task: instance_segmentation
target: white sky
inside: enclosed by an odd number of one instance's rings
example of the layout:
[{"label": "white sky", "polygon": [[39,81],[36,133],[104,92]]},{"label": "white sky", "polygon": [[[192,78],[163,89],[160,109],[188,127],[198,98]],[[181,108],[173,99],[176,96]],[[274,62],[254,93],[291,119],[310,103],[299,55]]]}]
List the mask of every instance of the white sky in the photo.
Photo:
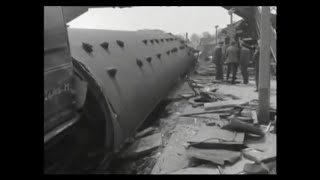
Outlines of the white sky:
[{"label": "white sky", "polygon": [[[207,30],[211,34],[215,34],[215,25],[219,25],[219,28],[225,28],[230,22],[230,16],[227,10],[219,6],[196,6],[174,7],[147,6],[143,7],[119,8],[100,8],[88,9],[90,10],[69,23],[70,27],[81,28],[98,29],[121,30],[128,30],[133,31],[141,29],[158,29],[175,34],[179,34],[184,35],[187,31],[190,37],[194,32],[200,35]],[[237,21],[241,19],[238,15],[233,15],[233,21]]]}]

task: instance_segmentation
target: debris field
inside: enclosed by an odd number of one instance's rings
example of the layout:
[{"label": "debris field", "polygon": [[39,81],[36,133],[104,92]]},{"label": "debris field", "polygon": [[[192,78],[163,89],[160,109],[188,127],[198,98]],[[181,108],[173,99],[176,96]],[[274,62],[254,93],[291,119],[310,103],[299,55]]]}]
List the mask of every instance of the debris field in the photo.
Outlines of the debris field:
[{"label": "debris field", "polygon": [[200,61],[197,68],[180,84],[173,90],[168,97],[155,114],[151,115],[142,126],[135,136],[133,141],[121,151],[112,164],[112,169],[107,170],[110,173],[123,174],[276,174],[276,158],[277,154],[276,147],[276,81],[272,78],[270,93],[270,122],[267,124],[259,124],[257,119],[258,93],[254,91],[255,87],[253,75],[250,76],[249,83],[245,85],[240,82],[241,74],[237,73],[238,83],[234,85],[224,81],[215,81],[215,68],[212,63],[204,61]]}]

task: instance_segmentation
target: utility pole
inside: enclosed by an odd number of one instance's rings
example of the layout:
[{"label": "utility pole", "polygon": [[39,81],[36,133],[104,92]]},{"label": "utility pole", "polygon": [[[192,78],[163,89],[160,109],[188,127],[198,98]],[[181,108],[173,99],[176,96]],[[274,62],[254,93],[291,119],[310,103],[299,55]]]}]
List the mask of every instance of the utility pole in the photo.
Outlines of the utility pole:
[{"label": "utility pole", "polygon": [[[228,12],[230,16],[230,29],[233,29],[233,14],[235,10],[234,8],[231,8]],[[231,38],[230,36],[230,44],[231,42],[232,41],[234,40],[233,34]]]},{"label": "utility pole", "polygon": [[216,44],[218,44],[218,40],[217,29],[219,26],[217,25],[215,26],[216,30]]},{"label": "utility pole", "polygon": [[258,119],[259,123],[265,124],[269,122],[270,120],[269,116],[270,100],[270,33],[271,35],[270,29],[271,31],[270,24],[271,26],[270,17],[270,6],[262,6],[261,19],[261,27],[260,32],[261,38],[259,64],[259,100],[258,115]]}]

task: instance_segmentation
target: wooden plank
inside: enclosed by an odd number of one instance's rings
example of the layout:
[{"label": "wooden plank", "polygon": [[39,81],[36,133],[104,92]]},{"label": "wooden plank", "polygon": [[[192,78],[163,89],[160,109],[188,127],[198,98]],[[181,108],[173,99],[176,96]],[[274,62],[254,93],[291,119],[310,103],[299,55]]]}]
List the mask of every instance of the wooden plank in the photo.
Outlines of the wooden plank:
[{"label": "wooden plank", "polygon": [[196,115],[202,114],[217,113],[224,113],[229,111],[233,109],[234,108],[223,108],[225,109],[221,109],[209,111],[198,109],[191,110],[188,112],[189,111],[185,111],[189,113],[185,113],[179,115],[181,116],[185,116]]},{"label": "wooden plank", "polygon": [[[246,106],[237,105],[236,107],[239,107],[245,109],[253,110],[257,110],[257,108]],[[271,106],[269,111],[272,112],[276,112],[275,108],[272,107]]]},{"label": "wooden plank", "polygon": [[136,139],[139,138],[152,134],[156,129],[153,127],[149,127],[147,128],[142,131],[138,132],[135,136]]},{"label": "wooden plank", "polygon": [[139,139],[132,144],[129,148],[125,150],[122,156],[123,158],[128,157],[136,157],[140,155],[145,154],[154,150],[158,147],[162,145],[162,140],[161,133],[159,133]]},{"label": "wooden plank", "polygon": [[220,174],[218,169],[216,168],[200,167],[189,167],[191,168],[187,168],[179,170],[175,172],[169,173],[170,174]]},{"label": "wooden plank", "polygon": [[233,164],[238,161],[241,157],[241,153],[237,151],[233,151],[222,149],[204,149],[192,148],[192,147],[187,150],[187,156],[190,157],[205,160],[210,161],[216,164],[223,165],[227,162],[231,164]]},{"label": "wooden plank", "polygon": [[205,110],[216,110],[216,109],[232,107],[239,105],[242,105],[250,101],[246,100],[229,100],[227,101],[221,101],[209,103],[205,103],[204,106]]}]

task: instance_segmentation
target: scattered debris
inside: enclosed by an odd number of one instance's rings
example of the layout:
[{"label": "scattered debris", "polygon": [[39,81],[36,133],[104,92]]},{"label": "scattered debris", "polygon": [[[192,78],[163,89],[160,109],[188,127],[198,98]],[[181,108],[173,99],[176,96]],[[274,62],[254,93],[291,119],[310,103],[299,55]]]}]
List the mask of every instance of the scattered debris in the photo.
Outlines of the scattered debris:
[{"label": "scattered debris", "polygon": [[243,122],[248,123],[253,123],[253,121],[252,117],[245,117],[237,116],[239,117],[234,117],[237,119]]},{"label": "scattered debris", "polygon": [[207,114],[203,114],[193,115],[189,115],[189,117],[203,118],[205,120],[202,120],[206,123],[207,122],[211,122],[213,120],[221,120],[220,115],[216,113],[209,113]]},{"label": "scattered debris", "polygon": [[243,148],[244,137],[244,133],[237,133],[222,129],[208,126],[207,126],[200,128],[197,134],[188,140],[189,146],[200,148],[211,149],[221,149],[238,150]]},{"label": "scattered debris", "polygon": [[274,173],[276,166],[276,160],[274,159],[272,159],[266,162],[257,163],[249,164],[249,163],[244,165],[244,171],[249,174],[267,174],[276,173],[275,171]]},{"label": "scattered debris", "polygon": [[203,76],[214,76],[216,74],[215,71],[215,67],[202,66],[198,68],[195,72],[195,73],[200,75]]},{"label": "scattered debris", "polygon": [[220,168],[224,169],[223,170],[225,174],[239,174],[243,172],[244,165],[247,163],[253,163],[253,161],[247,159],[242,156],[236,163],[232,164],[227,164]]},{"label": "scattered debris", "polygon": [[192,148],[187,149],[187,156],[199,159],[210,161],[214,163],[214,164],[223,165],[226,163],[224,162],[230,162],[228,163],[232,164],[236,162],[240,159],[241,155],[241,153],[237,151],[234,151],[222,149],[202,149],[196,148],[190,147]]},{"label": "scattered debris", "polygon": [[244,144],[248,147],[261,151],[265,152],[266,151],[274,151],[276,154],[276,148],[277,140],[276,134],[269,134],[271,133],[267,134],[262,138],[257,138],[259,139],[253,138],[255,139],[247,138],[245,139]]},{"label": "scattered debris", "polygon": [[136,139],[144,137],[148,135],[153,134],[156,129],[157,128],[151,127],[149,127],[147,128],[142,131],[141,131],[135,135],[135,137]]},{"label": "scattered debris", "polygon": [[[258,100],[253,100],[249,101],[250,97],[238,92],[236,88],[247,88],[246,85],[242,86],[235,86],[235,89],[229,88],[231,85],[219,84],[213,84],[225,82],[213,80],[213,77],[203,77],[196,75],[192,76],[192,80],[189,74],[186,78],[186,83],[178,87],[179,91],[174,92],[175,101],[166,107],[169,115],[159,120],[160,124],[159,130],[163,136],[161,141],[161,134],[158,146],[150,142],[150,145],[146,145],[139,150],[132,148],[130,157],[145,154],[159,147],[157,151],[153,151],[151,155],[135,161],[135,163],[131,163],[130,167],[134,169],[133,173],[142,174],[228,174],[276,173],[275,163],[276,153],[276,136],[269,137],[270,132],[274,132],[276,123],[272,122],[268,126],[258,125],[256,110],[258,106]],[[135,138],[149,138],[143,137],[156,132],[153,128],[148,128],[136,134]],[[205,68],[196,70],[201,74],[207,74],[214,73],[214,68]],[[276,111],[270,106],[270,120],[276,119]],[[267,167],[271,164],[271,168]]]},{"label": "scattered debris", "polygon": [[229,97],[234,100],[239,100],[242,99],[234,95],[230,94],[226,94],[223,96],[228,97]]},{"label": "scattered debris", "polygon": [[197,115],[202,114],[217,113],[230,114],[227,112],[229,112],[234,108],[227,108],[214,110],[208,111],[200,109],[192,108],[187,108],[189,109],[185,108],[187,109],[183,112],[187,112],[185,113],[180,114],[180,116],[184,116]]},{"label": "scattered debris", "polygon": [[180,96],[187,99],[190,98],[194,97],[195,95],[189,93],[187,94],[182,94],[178,95]]},{"label": "scattered debris", "polygon": [[257,135],[262,137],[266,134],[258,127],[254,126],[247,123],[245,123],[234,118],[232,119],[231,119],[229,123],[223,127],[221,128],[224,129],[232,131],[243,132]]},{"label": "scattered debris", "polygon": [[259,164],[255,163],[251,164],[248,163],[244,165],[244,171],[249,174],[268,174],[269,172],[268,168],[262,163],[263,164]]},{"label": "scattered debris", "polygon": [[224,170],[220,167],[222,166],[217,166],[218,169],[220,174],[225,174]]},{"label": "scattered debris", "polygon": [[157,134],[152,135],[139,139],[132,144],[129,148],[125,150],[122,156],[123,158],[128,157],[135,157],[145,154],[154,150],[158,147],[162,145],[162,142],[161,133],[157,133]]},{"label": "scattered debris", "polygon": [[249,148],[251,149],[246,149],[242,151],[244,157],[252,161],[257,162],[258,162],[258,163],[271,158],[276,158],[276,152],[271,150],[262,152],[254,149]]},{"label": "scattered debris", "polygon": [[[244,109],[241,107],[242,108],[240,116],[241,115],[243,117],[247,117],[252,118],[252,110],[246,109]],[[239,107],[238,105],[237,107]]]},{"label": "scattered debris", "polygon": [[227,101],[221,101],[210,103],[205,103],[204,106],[205,110],[213,110],[222,108],[233,107],[237,105],[242,105],[248,103],[248,100],[229,100]]},{"label": "scattered debris", "polygon": [[174,172],[168,174],[219,174],[219,170],[214,168],[202,167],[191,167],[189,168],[181,169],[175,172]]},{"label": "scattered debris", "polygon": [[251,149],[244,149],[243,152],[244,157],[253,161],[258,162],[268,161],[269,159],[276,158],[277,154],[276,141],[276,135],[274,134],[266,134],[265,137],[258,139],[252,139],[246,138],[245,141],[245,145]]}]

